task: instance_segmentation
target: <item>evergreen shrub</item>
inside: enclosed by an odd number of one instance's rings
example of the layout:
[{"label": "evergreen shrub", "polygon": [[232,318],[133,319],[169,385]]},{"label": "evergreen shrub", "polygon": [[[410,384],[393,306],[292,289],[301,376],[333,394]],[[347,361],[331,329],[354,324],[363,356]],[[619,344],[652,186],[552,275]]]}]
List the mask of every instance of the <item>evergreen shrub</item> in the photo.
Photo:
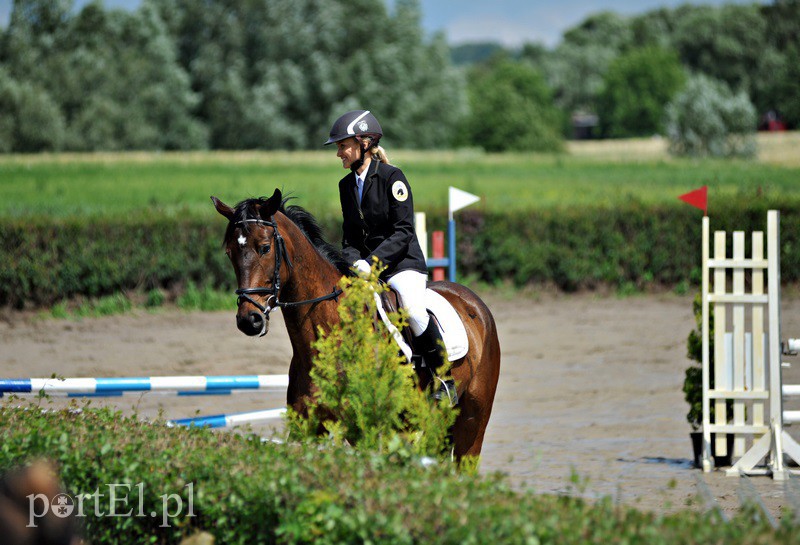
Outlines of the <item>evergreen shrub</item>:
[{"label": "evergreen shrub", "polygon": [[[291,437],[305,441],[352,445],[361,450],[385,453],[392,452],[401,456],[420,455],[439,457],[448,456],[450,451],[448,431],[455,421],[457,411],[445,403],[438,405],[418,385],[417,376],[412,366],[407,364],[387,328],[377,318],[375,295],[388,289],[377,280],[381,270],[374,265],[369,278],[343,277],[339,285],[343,292],[337,310],[340,321],[328,331],[320,330],[318,340],[312,345],[315,352],[311,374],[316,390],[307,405],[307,414],[302,415],[290,410],[289,425]],[[390,320],[399,331],[407,321],[404,313],[387,313]],[[324,428],[327,435],[317,433]]]}]

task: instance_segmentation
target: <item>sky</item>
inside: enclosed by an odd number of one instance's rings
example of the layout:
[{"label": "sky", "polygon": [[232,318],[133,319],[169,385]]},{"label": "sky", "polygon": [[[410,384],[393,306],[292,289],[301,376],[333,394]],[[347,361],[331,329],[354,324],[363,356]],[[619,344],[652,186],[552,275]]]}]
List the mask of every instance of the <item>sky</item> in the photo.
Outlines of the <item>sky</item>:
[{"label": "sky", "polygon": [[[423,25],[428,32],[444,31],[450,44],[455,45],[471,42],[490,41],[497,42],[509,47],[517,47],[526,42],[539,42],[549,47],[556,46],[564,30],[579,24],[587,15],[601,11],[613,11],[623,15],[635,15],[661,7],[674,7],[685,3],[715,5],[727,3],[750,4],[757,0],[706,0],[691,2],[684,0],[472,0],[420,0],[423,13]],[[105,6],[132,9],[139,5],[140,0],[105,0]],[[12,0],[0,0],[0,26],[7,26]],[[75,0],[76,7],[86,4],[89,0]],[[391,6],[394,0],[388,0]],[[758,3],[769,3],[763,0]]]}]

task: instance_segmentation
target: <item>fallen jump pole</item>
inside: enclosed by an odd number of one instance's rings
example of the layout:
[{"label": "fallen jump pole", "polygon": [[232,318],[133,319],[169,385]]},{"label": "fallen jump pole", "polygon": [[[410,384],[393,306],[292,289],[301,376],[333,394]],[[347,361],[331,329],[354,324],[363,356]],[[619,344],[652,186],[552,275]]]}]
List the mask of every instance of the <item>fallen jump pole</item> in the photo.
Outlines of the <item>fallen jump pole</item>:
[{"label": "fallen jump pole", "polygon": [[286,411],[285,407],[277,409],[272,409],[239,413],[213,415],[171,420],[168,424],[191,427],[200,427],[221,428],[232,427],[247,424],[263,422],[274,420],[281,418]]},{"label": "fallen jump pole", "polygon": [[90,378],[46,378],[0,379],[0,398],[5,394],[32,394],[63,395],[77,397],[93,397],[118,396],[127,393],[162,392],[176,393],[180,395],[213,395],[228,394],[238,391],[250,391],[280,389],[288,387],[288,375],[235,375],[231,376],[174,376],[152,377]]}]

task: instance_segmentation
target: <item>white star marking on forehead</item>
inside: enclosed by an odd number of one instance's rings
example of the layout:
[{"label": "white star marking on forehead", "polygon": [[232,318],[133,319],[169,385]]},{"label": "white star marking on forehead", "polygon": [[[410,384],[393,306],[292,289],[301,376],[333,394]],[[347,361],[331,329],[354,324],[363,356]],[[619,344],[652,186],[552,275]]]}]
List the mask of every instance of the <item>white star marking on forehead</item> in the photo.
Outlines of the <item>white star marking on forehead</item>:
[{"label": "white star marking on forehead", "polygon": [[238,238],[237,240],[240,247],[240,248],[244,248],[246,244],[247,239],[246,238],[242,233]]}]

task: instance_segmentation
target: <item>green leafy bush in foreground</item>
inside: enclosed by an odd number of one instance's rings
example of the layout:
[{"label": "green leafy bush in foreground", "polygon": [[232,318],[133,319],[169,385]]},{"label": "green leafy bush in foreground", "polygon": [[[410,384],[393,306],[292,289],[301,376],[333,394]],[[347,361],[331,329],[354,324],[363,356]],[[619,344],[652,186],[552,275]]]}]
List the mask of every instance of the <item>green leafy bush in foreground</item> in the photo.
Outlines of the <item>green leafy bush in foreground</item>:
[{"label": "green leafy bush in foreground", "polygon": [[[95,543],[175,543],[200,528],[212,533],[219,544],[293,543],[490,543],[551,543],[568,544],[645,543],[649,544],[706,543],[746,544],[795,543],[797,529],[786,523],[776,531],[744,514],[725,525],[714,517],[690,512],[661,517],[614,505],[609,499],[590,504],[578,498],[543,496],[513,490],[505,478],[498,475],[483,477],[459,474],[451,464],[441,463],[427,468],[407,458],[363,452],[331,445],[327,448],[261,442],[258,437],[193,428],[167,428],[161,423],[145,423],[105,409],[46,411],[6,407],[0,411],[0,472],[46,455],[56,461],[66,489],[72,495],[108,490],[109,483],[128,483],[127,504],[118,504],[118,513],[129,507],[139,511],[140,491],[144,513],[157,512],[159,517],[97,517],[87,509],[84,534]],[[166,494],[180,494],[184,508],[181,515],[168,518],[170,527],[161,527],[162,498]],[[194,517],[186,517],[191,482]]]},{"label": "green leafy bush in foreground", "polygon": [[[456,409],[445,403],[438,405],[417,387],[417,376],[412,366],[404,363],[404,358],[385,326],[378,322],[375,296],[389,289],[379,283],[378,276],[383,269],[374,264],[369,278],[343,277],[338,285],[345,293],[340,297],[337,309],[340,321],[327,332],[320,329],[318,339],[312,347],[317,351],[311,372],[313,382],[317,388],[307,405],[307,416],[289,410],[289,437],[315,443],[352,445],[364,451],[401,453],[441,457],[450,453],[448,433],[456,418]],[[404,314],[388,313],[388,318],[399,331],[407,321]],[[328,435],[317,434],[323,428]]]}]

